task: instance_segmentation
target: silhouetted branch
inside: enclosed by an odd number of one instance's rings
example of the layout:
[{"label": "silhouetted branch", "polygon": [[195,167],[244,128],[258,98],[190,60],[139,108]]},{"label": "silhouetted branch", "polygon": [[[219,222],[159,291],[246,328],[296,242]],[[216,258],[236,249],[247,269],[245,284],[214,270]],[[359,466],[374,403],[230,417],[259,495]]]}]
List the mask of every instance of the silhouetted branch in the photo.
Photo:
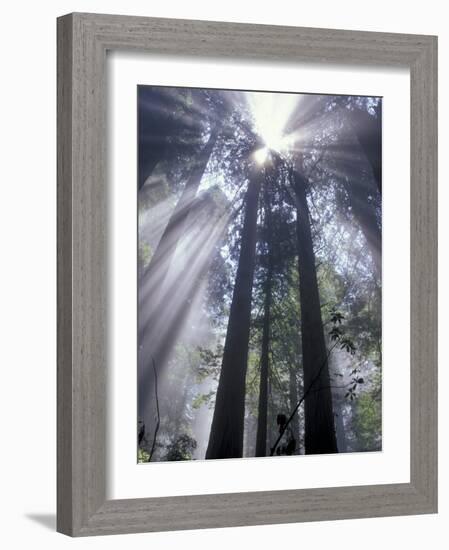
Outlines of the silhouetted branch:
[{"label": "silhouetted branch", "polygon": [[333,385],[323,386],[314,390],[313,389],[313,393],[320,391],[324,389],[345,389],[352,385],[354,385],[354,383],[355,382],[351,381],[347,383],[342,385]]},{"label": "silhouetted branch", "polygon": [[155,381],[155,397],[156,401],[157,421],[153,438],[152,446],[148,462],[151,462],[154,453],[156,442],[157,436],[160,426],[160,415],[158,395],[157,372],[154,359],[153,357],[152,361],[154,373]]},{"label": "silhouetted branch", "polygon": [[286,430],[300,406],[311,391],[313,386],[320,376],[329,358],[330,354],[339,342],[339,340],[337,340],[330,349],[317,374],[314,378],[294,409],[287,421],[280,432],[278,437],[274,445],[270,451],[270,456],[273,456],[279,443],[283,436]]}]

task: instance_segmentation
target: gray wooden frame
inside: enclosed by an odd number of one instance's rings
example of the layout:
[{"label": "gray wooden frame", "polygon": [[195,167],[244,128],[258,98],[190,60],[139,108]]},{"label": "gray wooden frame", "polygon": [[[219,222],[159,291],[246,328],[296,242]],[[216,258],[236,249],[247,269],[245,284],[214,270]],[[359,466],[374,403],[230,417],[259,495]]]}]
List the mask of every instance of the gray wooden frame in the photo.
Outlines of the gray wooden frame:
[{"label": "gray wooden frame", "polygon": [[[430,513],[437,511],[437,37],[429,36],[223,23],[76,13],[58,18],[58,446],[57,531],[74,536],[235,526]],[[142,52],[271,60],[371,64],[409,67],[411,75],[411,483],[364,486],[119,500],[107,500],[105,467],[107,346],[107,252],[106,103],[106,51],[127,49]]]}]

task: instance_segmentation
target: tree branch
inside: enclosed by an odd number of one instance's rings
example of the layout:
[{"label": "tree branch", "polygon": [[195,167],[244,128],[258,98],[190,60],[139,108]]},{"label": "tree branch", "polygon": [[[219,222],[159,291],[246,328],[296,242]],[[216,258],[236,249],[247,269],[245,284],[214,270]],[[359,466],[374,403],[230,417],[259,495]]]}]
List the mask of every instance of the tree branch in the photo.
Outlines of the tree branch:
[{"label": "tree branch", "polygon": [[313,386],[318,379],[321,375],[321,373],[328,361],[330,354],[339,342],[339,340],[337,340],[330,349],[317,374],[314,378],[294,409],[287,421],[282,428],[276,441],[270,452],[270,456],[273,456],[279,443],[283,436],[286,430],[300,406],[311,391]]},{"label": "tree branch", "polygon": [[155,428],[153,439],[152,446],[148,462],[151,462],[154,452],[156,444],[157,435],[160,427],[160,415],[158,394],[157,372],[154,359],[153,357],[152,361],[155,380],[155,394],[156,404],[157,418],[157,422]]}]

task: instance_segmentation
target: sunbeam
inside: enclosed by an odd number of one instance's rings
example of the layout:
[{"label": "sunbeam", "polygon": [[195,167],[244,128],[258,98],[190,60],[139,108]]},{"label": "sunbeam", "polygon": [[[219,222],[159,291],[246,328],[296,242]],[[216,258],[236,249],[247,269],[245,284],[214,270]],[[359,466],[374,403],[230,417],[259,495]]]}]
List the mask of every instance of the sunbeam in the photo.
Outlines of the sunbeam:
[{"label": "sunbeam", "polygon": [[264,163],[268,155],[268,151],[272,150],[278,153],[284,153],[291,148],[295,140],[291,134],[286,134],[285,131],[290,118],[297,108],[298,104],[301,100],[301,96],[297,94],[280,94],[261,92],[248,93],[247,100],[253,120],[254,128],[256,132],[262,139],[265,146],[254,153],[256,160],[260,165]]}]

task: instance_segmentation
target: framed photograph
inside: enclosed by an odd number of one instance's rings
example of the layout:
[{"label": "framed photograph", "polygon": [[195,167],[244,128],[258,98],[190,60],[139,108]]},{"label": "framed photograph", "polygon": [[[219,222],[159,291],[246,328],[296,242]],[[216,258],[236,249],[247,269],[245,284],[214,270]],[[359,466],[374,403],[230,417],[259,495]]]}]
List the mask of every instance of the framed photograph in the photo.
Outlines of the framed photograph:
[{"label": "framed photograph", "polygon": [[204,528],[427,513],[437,512],[437,37],[73,13],[58,21],[58,531],[73,536]]}]

